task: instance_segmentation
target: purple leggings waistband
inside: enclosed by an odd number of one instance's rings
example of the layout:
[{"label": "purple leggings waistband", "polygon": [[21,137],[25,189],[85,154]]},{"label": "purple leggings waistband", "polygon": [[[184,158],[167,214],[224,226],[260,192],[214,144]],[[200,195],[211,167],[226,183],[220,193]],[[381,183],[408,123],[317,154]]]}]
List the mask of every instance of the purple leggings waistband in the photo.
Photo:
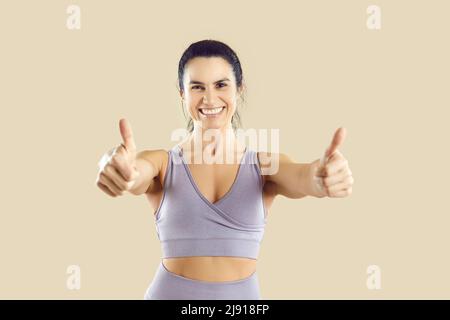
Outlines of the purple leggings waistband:
[{"label": "purple leggings waistband", "polygon": [[256,271],[246,278],[232,281],[213,282],[191,279],[179,275],[169,271],[161,261],[153,279],[145,294],[144,299],[149,300],[257,300],[261,299],[260,294],[258,279]]}]

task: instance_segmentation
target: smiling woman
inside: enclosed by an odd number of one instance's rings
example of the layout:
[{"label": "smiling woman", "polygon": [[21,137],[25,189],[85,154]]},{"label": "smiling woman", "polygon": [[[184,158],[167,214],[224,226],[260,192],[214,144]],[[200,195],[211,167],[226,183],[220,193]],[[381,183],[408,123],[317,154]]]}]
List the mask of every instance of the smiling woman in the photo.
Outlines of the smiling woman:
[{"label": "smiling woman", "polygon": [[[241,65],[236,53],[224,43],[212,40],[203,40],[190,45],[183,54],[179,63],[179,93],[183,103],[183,109],[189,114],[188,137],[168,150],[147,150],[137,153],[131,128],[124,118],[119,122],[123,143],[106,154],[101,165],[97,185],[107,194],[114,197],[123,194],[124,189],[137,196],[145,193],[153,210],[158,237],[162,248],[162,258],[156,273],[145,295],[146,299],[260,299],[259,285],[256,270],[256,265],[267,219],[268,211],[276,195],[283,195],[289,198],[299,199],[309,195],[317,197],[343,197],[350,194],[353,181],[347,161],[337,149],[345,138],[345,129],[339,128],[322,158],[308,164],[296,163],[283,153],[276,157],[249,148],[237,136],[235,131],[241,125],[236,103],[242,96],[244,86]],[[269,174],[259,166],[261,157],[271,162],[261,161],[278,170]],[[218,155],[226,158],[227,163],[210,161]],[[211,141],[210,131],[214,132],[215,141]]]},{"label": "smiling woman", "polygon": [[[230,118],[232,127],[235,130],[242,126],[241,119],[238,108],[238,102],[244,102],[244,88],[242,68],[239,59],[234,51],[228,46],[222,42],[211,40],[204,40],[191,45],[184,53],[179,62],[178,73],[178,80],[179,90],[183,104],[183,112],[187,109],[189,116],[187,128],[189,132],[193,132],[194,128],[194,122],[209,119],[217,120],[218,116],[223,116]],[[204,124],[211,128],[221,127],[217,125]],[[198,111],[201,117],[194,117]],[[215,96],[217,100],[212,100]]]},{"label": "smiling woman", "polygon": [[[266,220],[266,211],[264,205],[260,170],[256,163],[256,152],[248,149],[229,133],[241,126],[237,103],[242,97],[244,87],[241,65],[236,53],[224,43],[212,40],[204,40],[190,45],[181,57],[179,64],[179,91],[184,110],[189,114],[188,130],[191,134],[187,140],[171,149],[161,174],[161,196],[154,201],[156,225],[163,252],[161,264],[145,296],[145,299],[260,299],[256,270],[257,258]],[[218,141],[213,143],[212,153],[232,154],[237,161],[232,164],[192,164],[191,158],[196,155],[195,146],[206,146],[207,133],[210,129],[220,132]],[[239,200],[245,193],[246,201]]]}]

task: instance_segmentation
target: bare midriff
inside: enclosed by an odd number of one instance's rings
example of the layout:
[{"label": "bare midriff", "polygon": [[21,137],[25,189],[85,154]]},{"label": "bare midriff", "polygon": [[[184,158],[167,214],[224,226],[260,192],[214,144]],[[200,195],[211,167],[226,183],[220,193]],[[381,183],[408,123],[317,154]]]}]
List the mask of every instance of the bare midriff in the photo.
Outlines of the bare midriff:
[{"label": "bare midriff", "polygon": [[167,270],[178,275],[191,279],[211,282],[234,281],[243,279],[249,277],[255,272],[257,260],[255,259],[240,257],[204,256],[198,257],[188,257],[166,258],[162,259],[162,261]]}]

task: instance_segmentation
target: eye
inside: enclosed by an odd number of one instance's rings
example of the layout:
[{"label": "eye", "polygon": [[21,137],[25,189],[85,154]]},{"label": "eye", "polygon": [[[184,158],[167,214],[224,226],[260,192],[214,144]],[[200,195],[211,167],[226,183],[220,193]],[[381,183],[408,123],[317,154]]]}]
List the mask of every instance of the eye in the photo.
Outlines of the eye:
[{"label": "eye", "polygon": [[196,86],[192,86],[192,90],[193,88],[194,90],[198,88],[202,89],[202,87],[198,85],[194,85]]},{"label": "eye", "polygon": [[218,83],[218,86],[221,88],[227,86],[225,83]]}]

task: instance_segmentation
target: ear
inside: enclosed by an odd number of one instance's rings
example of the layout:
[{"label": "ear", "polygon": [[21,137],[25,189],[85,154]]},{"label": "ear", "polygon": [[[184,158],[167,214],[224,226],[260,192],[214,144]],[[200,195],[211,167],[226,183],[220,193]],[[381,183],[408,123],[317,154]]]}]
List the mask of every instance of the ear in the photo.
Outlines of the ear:
[{"label": "ear", "polygon": [[242,80],[240,87],[238,87],[238,90],[239,94],[242,94],[244,90],[246,87],[246,85],[244,81]]},{"label": "ear", "polygon": [[242,82],[240,87],[237,88],[237,93],[239,98],[242,98],[242,96],[246,86],[245,86],[244,82]]}]

